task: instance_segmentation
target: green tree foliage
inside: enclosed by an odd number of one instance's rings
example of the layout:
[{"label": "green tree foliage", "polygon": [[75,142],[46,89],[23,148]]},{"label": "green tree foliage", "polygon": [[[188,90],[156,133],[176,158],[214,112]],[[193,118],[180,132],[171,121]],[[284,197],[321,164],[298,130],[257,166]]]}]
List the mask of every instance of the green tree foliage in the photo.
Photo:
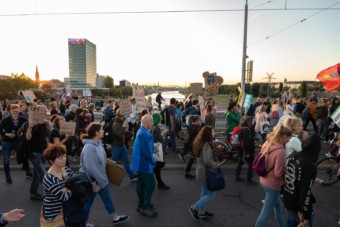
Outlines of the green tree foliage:
[{"label": "green tree foliage", "polygon": [[35,88],[37,88],[37,84],[30,78],[23,73],[19,75],[19,74],[15,73],[17,74],[12,73],[10,78],[11,82],[17,91],[22,90],[30,89]]},{"label": "green tree foliage", "polygon": [[112,88],[109,90],[110,94],[113,98],[129,98],[127,97],[132,96],[132,87],[115,87],[117,88]]},{"label": "green tree foliage", "polygon": [[300,86],[299,89],[299,93],[300,97],[306,97],[307,95],[307,83],[304,81],[303,81]]},{"label": "green tree foliage", "polygon": [[260,93],[260,89],[261,85],[258,83],[253,83],[251,87],[251,93],[253,96],[254,97],[258,97]]},{"label": "green tree foliage", "polygon": [[0,80],[0,98],[1,100],[6,98],[10,99],[14,99],[18,94],[10,79],[2,79],[4,80]]},{"label": "green tree foliage", "polygon": [[113,85],[114,81],[112,77],[108,76],[106,76],[104,80],[104,87],[107,88],[113,88]]}]

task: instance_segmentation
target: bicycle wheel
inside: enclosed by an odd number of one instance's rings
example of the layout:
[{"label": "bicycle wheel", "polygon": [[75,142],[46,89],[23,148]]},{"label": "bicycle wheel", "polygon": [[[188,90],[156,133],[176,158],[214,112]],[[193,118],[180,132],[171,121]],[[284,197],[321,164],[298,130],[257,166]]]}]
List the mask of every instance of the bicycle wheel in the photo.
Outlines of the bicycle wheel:
[{"label": "bicycle wheel", "polygon": [[317,174],[316,178],[320,178],[322,182],[323,185],[330,185],[336,183],[338,179],[338,171],[339,165],[337,162],[336,158],[332,157],[327,157],[317,162],[316,167],[317,165]]}]

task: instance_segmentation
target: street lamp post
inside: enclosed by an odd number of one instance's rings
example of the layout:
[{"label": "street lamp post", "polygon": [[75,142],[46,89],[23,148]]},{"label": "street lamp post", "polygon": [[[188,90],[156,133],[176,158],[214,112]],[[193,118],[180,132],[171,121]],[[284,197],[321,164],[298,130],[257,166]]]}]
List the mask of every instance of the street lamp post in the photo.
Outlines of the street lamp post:
[{"label": "street lamp post", "polygon": [[243,94],[245,94],[245,79],[246,67],[247,49],[247,29],[248,11],[248,0],[246,0],[245,9],[244,26],[243,46],[242,64],[242,70],[241,85],[241,89]]}]

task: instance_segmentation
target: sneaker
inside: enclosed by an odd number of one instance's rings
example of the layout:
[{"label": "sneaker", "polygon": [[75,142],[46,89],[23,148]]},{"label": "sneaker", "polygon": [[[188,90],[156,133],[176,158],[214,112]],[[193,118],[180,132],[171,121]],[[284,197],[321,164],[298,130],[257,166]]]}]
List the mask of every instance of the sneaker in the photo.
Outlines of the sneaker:
[{"label": "sneaker", "polygon": [[38,194],[31,194],[30,199],[33,200],[43,200],[43,196]]},{"label": "sneaker", "polygon": [[156,217],[158,215],[156,211],[150,207],[149,208],[143,209],[140,210],[140,212],[143,216],[150,217]]},{"label": "sneaker", "polygon": [[130,180],[131,183],[133,183],[137,181],[137,176],[133,176]]},{"label": "sneaker", "polygon": [[169,190],[171,188],[167,185],[165,184],[161,184],[157,186],[159,187],[157,188],[165,190]]},{"label": "sneaker", "polygon": [[178,156],[184,163],[185,161],[184,156],[180,153],[179,152]]},{"label": "sneaker", "polygon": [[125,215],[118,215],[116,219],[112,221],[114,225],[115,224],[120,224],[128,220],[129,216]]},{"label": "sneaker", "polygon": [[198,214],[198,218],[200,219],[204,219],[208,217],[205,212],[203,213]]},{"label": "sneaker", "polygon": [[7,184],[12,184],[13,183],[11,177],[6,177],[6,180]]},{"label": "sneaker", "polygon": [[189,173],[186,173],[185,176],[185,178],[190,179],[194,179],[195,177],[195,176]]},{"label": "sneaker", "polygon": [[204,215],[207,215],[205,216],[210,217],[214,216],[214,214],[210,212],[206,211],[205,210]]},{"label": "sneaker", "polygon": [[198,211],[191,206],[188,206],[188,209],[190,214],[193,218],[198,219]]}]

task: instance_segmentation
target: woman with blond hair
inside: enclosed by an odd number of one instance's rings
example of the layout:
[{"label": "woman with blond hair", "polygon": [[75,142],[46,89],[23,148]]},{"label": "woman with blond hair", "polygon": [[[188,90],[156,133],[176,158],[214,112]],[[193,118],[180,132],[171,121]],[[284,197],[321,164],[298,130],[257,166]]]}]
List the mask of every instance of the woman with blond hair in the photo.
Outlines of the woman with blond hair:
[{"label": "woman with blond hair", "polygon": [[263,146],[261,150],[262,155],[265,156],[266,162],[266,168],[267,172],[266,176],[260,176],[260,183],[263,188],[265,192],[265,197],[263,206],[260,214],[256,221],[255,227],[260,227],[264,226],[266,221],[273,209],[274,209],[274,213],[280,227],[285,226],[284,208],[283,203],[280,197],[281,188],[284,182],[283,179],[285,172],[285,155],[284,146],[289,140],[293,132],[289,128],[282,126],[277,126],[272,133],[267,136],[267,140]]}]

